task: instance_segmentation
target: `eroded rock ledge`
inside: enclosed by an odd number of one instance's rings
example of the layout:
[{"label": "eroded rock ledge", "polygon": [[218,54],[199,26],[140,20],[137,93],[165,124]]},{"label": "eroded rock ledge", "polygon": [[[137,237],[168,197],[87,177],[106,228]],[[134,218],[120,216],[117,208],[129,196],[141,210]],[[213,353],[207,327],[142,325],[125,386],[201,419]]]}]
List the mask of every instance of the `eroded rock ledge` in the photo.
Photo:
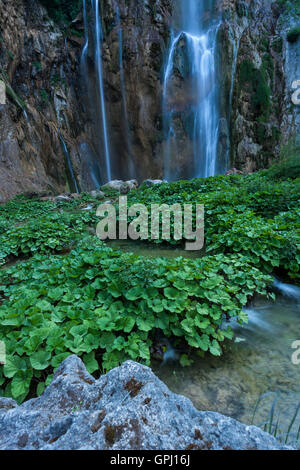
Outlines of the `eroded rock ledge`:
[{"label": "eroded rock ledge", "polygon": [[106,449],[124,450],[137,449],[153,450],[190,449],[198,450],[259,449],[277,449],[286,448],[270,435],[253,426],[247,426],[218,413],[210,412],[201,412],[195,409],[190,400],[179,395],[173,394],[153,373],[148,367],[129,361],[96,380],[88,374],[82,361],[74,355],[66,359],[57,370],[52,382],[41,397],[30,400],[19,406],[12,400],[7,398],[0,398],[0,450],[9,449],[93,449],[97,450]]}]

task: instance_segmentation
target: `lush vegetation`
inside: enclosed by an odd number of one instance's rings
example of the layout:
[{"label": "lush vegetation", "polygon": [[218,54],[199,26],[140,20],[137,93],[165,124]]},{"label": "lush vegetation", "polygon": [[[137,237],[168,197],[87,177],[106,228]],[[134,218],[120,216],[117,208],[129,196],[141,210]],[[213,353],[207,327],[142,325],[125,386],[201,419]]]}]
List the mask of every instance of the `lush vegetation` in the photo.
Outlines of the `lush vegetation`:
[{"label": "lush vegetation", "polygon": [[[248,321],[242,309],[255,294],[274,296],[269,289],[274,271],[300,284],[300,170],[298,153],[296,149],[294,154],[270,169],[246,176],[238,175],[224,176],[165,184],[149,188],[144,186],[128,195],[129,205],[140,201],[148,206],[152,203],[197,203],[205,205],[205,225],[206,239],[205,254],[202,258],[192,259],[183,258],[169,259],[160,257],[151,259],[113,249],[95,237],[97,200],[88,195],[69,201],[41,201],[36,198],[18,197],[0,209],[0,340],[5,341],[7,349],[7,364],[0,369],[0,385],[3,393],[21,401],[27,396],[41,393],[59,363],[71,353],[79,354],[91,373],[110,369],[128,358],[150,364],[152,347],[162,338],[170,338],[182,352],[181,363],[186,366],[191,362],[191,351],[220,355],[225,342],[231,339],[233,334],[225,321],[235,317],[240,323]],[[84,210],[86,203],[93,204],[93,211]],[[108,196],[113,199],[118,194],[111,192]]]},{"label": "lush vegetation", "polygon": [[260,69],[256,68],[253,63],[246,59],[241,63],[239,74],[239,83],[242,90],[245,84],[247,90],[251,95],[251,103],[252,111],[259,121],[265,121],[269,118],[271,104],[270,95],[270,90],[267,79],[267,72],[273,65],[265,62],[270,60],[270,56],[265,53],[263,65]]},{"label": "lush vegetation", "polygon": [[48,9],[49,15],[54,21],[60,25],[66,26],[70,24],[71,22],[76,16],[80,11],[82,7],[82,0],[41,0],[41,3]]},{"label": "lush vegetation", "polygon": [[287,13],[297,16],[300,14],[300,0],[278,0],[278,2],[281,6],[284,12]]}]

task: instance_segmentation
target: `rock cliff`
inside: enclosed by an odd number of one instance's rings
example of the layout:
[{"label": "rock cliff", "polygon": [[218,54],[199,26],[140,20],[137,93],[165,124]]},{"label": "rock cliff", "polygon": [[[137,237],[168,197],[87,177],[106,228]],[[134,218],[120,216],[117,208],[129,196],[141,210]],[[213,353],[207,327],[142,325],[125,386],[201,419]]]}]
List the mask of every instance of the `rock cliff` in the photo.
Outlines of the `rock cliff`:
[{"label": "rock cliff", "polygon": [[7,99],[5,105],[0,105],[0,198],[7,199],[18,193],[29,191],[59,192],[66,186],[65,157],[58,133],[59,126],[69,145],[76,141],[81,120],[77,94],[78,61],[80,56],[81,44],[73,44],[70,39],[64,38],[61,32],[48,17],[45,9],[36,0],[0,0],[0,79],[7,84]]},{"label": "rock cliff", "polygon": [[[292,44],[287,40],[288,33],[299,19],[296,9],[289,12],[283,4],[269,0],[243,1],[223,0],[223,7],[224,22],[222,29],[222,68],[225,72],[225,92],[222,96],[229,97],[229,102],[225,101],[223,105],[231,111],[230,127],[231,143],[231,166],[248,172],[267,167],[273,161],[279,158],[281,147],[293,142],[300,134],[299,117],[299,106],[295,106],[291,100],[293,91],[292,83],[299,78],[299,64],[300,44],[299,40]],[[231,68],[226,68],[226,64],[232,64]]]},{"label": "rock cliff", "polygon": [[[0,198],[4,200],[26,191],[60,192],[72,185],[65,158],[71,162],[80,190],[92,190],[103,178],[103,142],[93,92],[88,100],[89,92],[86,81],[82,75],[81,56],[84,43],[84,21],[81,13],[64,33],[49,18],[47,12],[37,0],[0,0],[0,79],[7,84],[7,103],[0,106]],[[246,171],[253,171],[266,166],[279,156],[281,145],[289,142],[300,134],[299,106],[292,105],[292,81],[300,79],[300,38],[292,43],[287,40],[288,32],[299,22],[299,16],[286,11],[276,2],[269,0],[219,0],[218,7],[224,18],[219,33],[220,96],[221,100],[219,154],[224,161],[229,160],[230,166]],[[162,155],[164,138],[162,107],[163,69],[170,42],[171,19],[177,0],[144,0],[137,2],[121,0],[101,1],[103,40],[102,58],[104,86],[113,172],[112,178],[161,178],[163,163]],[[88,77],[92,90],[95,80],[94,55],[90,44],[88,55]],[[175,98],[180,100],[185,90]]]}]

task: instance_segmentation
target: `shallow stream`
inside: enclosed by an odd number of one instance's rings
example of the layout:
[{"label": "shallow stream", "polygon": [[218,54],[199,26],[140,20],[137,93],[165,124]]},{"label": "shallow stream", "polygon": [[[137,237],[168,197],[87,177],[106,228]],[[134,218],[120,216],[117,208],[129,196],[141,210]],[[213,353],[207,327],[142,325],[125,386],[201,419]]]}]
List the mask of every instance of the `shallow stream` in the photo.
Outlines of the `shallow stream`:
[{"label": "shallow stream", "polygon": [[[300,365],[293,364],[292,356],[297,350],[292,348],[293,341],[300,341],[300,288],[276,282],[277,297],[276,302],[272,302],[257,298],[247,310],[249,317],[249,324],[243,327],[237,324],[233,325],[236,336],[235,342],[230,344],[222,357],[207,356],[203,358],[195,357],[194,365],[184,368],[176,361],[165,361],[162,365],[154,364],[154,371],[168,386],[174,392],[189,397],[198,409],[216,411],[237,419],[247,424],[261,425],[265,422],[270,423],[270,411],[277,396],[273,424],[273,431],[278,421],[278,434],[286,435],[296,409],[300,401]],[[289,438],[289,442],[297,436],[300,423],[300,412],[291,430]],[[259,402],[254,418],[252,418],[259,398],[262,394],[268,394]],[[176,351],[169,352],[168,357],[176,356]]]}]

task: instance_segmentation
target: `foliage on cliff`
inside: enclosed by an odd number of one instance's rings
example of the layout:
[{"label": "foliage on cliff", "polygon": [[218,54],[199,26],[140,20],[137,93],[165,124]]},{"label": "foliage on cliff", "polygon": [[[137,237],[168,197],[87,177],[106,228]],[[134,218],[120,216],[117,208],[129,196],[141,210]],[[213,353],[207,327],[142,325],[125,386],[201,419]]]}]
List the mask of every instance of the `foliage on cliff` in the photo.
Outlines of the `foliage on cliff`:
[{"label": "foliage on cliff", "polygon": [[80,11],[82,6],[82,0],[40,0],[43,5],[47,8],[50,17],[57,23],[61,25],[68,25],[77,15]]}]

